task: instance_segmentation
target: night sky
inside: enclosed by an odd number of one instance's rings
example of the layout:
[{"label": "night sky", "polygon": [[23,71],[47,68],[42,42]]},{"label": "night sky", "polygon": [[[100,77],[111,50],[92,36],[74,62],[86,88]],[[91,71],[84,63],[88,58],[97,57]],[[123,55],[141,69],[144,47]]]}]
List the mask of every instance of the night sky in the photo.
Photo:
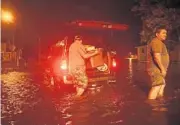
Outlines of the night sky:
[{"label": "night sky", "polygon": [[104,21],[129,25],[129,30],[124,33],[120,34],[120,36],[124,36],[121,41],[121,46],[128,45],[130,50],[137,46],[139,42],[139,34],[141,27],[141,22],[139,17],[135,17],[133,13],[130,11],[133,5],[133,0],[11,0],[11,4],[9,4],[8,0],[4,0],[2,4],[6,6],[10,6],[16,11],[17,15],[17,26],[19,30],[21,38],[16,38],[20,41],[27,45],[34,43],[37,43],[39,37],[44,44],[58,39],[58,34],[60,34],[59,30],[64,22],[74,20],[93,20]]}]

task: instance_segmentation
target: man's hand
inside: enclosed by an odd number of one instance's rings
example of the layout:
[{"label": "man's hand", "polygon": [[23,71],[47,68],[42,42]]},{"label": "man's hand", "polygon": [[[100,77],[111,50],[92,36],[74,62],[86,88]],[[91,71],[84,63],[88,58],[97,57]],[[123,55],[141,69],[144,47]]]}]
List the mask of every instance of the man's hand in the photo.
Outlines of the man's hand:
[{"label": "man's hand", "polygon": [[166,76],[166,71],[161,61],[161,54],[159,53],[154,53],[154,57],[156,62],[157,63],[159,68],[160,68],[161,72],[162,75],[165,76]]},{"label": "man's hand", "polygon": [[96,55],[100,53],[100,51],[96,49],[95,51],[86,53],[85,52],[81,50],[79,51],[82,57],[86,59]]},{"label": "man's hand", "polygon": [[94,52],[95,56],[96,55],[100,53],[99,49],[96,49]]}]

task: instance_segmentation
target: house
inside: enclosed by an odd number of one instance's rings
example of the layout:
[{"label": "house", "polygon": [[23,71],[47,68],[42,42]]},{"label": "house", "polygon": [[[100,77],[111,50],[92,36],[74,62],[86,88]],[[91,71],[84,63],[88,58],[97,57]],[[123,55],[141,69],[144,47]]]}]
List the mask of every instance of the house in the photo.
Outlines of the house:
[{"label": "house", "polygon": [[17,56],[17,52],[15,51],[14,51],[16,47],[14,45],[3,42],[1,44],[1,51],[0,49],[1,53],[1,61],[4,62],[16,61]]},{"label": "house", "polygon": [[137,50],[137,60],[141,62],[146,62],[147,60],[147,45],[143,45],[141,46],[135,47]]}]

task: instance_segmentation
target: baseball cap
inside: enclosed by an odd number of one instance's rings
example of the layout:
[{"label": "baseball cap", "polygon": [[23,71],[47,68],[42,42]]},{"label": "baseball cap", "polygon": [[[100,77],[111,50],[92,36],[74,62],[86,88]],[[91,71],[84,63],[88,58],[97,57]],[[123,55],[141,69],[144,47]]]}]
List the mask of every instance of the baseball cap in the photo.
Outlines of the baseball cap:
[{"label": "baseball cap", "polygon": [[74,38],[74,40],[82,40],[82,36],[76,35]]}]

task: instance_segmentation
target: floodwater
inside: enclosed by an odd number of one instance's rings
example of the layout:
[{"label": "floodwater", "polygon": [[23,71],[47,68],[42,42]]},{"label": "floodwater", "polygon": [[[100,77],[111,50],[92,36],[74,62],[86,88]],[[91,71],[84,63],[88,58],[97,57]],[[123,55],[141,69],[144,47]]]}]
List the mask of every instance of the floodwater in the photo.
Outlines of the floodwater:
[{"label": "floodwater", "polygon": [[1,87],[2,91],[1,96],[1,124],[4,125],[180,125],[180,64],[175,63],[170,65],[167,77],[167,83],[165,96],[165,100],[157,101],[150,103],[147,100],[147,94],[149,89],[149,85],[145,70],[145,65],[142,63],[136,63],[132,61],[125,60],[124,62],[121,62],[117,76],[117,83],[98,83],[98,86],[87,89],[84,99],[78,100],[74,99],[75,90],[71,85],[62,87],[61,91],[54,91],[51,86],[44,82],[39,72],[24,71],[17,71],[5,73],[1,75]]}]

